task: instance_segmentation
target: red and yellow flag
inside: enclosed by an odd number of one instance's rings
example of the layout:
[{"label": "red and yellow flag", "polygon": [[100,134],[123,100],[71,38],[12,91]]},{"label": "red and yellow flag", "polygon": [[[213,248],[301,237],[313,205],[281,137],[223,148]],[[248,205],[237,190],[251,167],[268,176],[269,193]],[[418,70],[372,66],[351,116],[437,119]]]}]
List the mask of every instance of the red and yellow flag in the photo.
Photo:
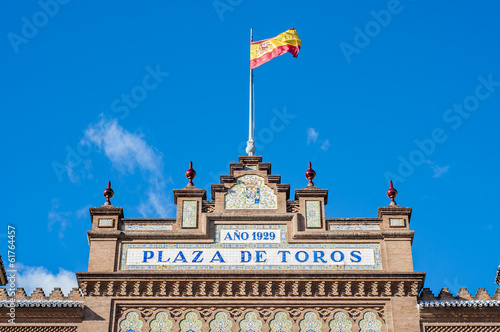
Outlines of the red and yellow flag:
[{"label": "red and yellow flag", "polygon": [[269,61],[274,58],[283,54],[289,52],[296,58],[301,47],[302,42],[294,28],[293,28],[273,38],[255,42],[251,42],[250,63],[250,68],[253,69]]}]

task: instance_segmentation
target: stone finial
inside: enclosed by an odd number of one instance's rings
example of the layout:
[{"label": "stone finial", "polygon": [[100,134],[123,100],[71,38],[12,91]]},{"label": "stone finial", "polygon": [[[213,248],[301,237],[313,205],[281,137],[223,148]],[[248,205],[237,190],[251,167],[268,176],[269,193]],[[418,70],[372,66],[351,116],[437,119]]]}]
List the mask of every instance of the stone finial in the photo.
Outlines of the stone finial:
[{"label": "stone finial", "polygon": [[62,292],[61,288],[54,288],[54,289],[50,295],[50,297],[49,295],[50,300],[63,300],[64,296],[63,292]]},{"label": "stone finial", "polygon": [[395,198],[398,194],[397,190],[393,187],[393,183],[391,179],[390,183],[390,187],[387,191],[387,195],[391,200],[390,204],[388,205],[397,205],[396,201],[395,203]]},{"label": "stone finial", "polygon": [[106,203],[105,201],[104,205],[112,205],[110,201],[110,199],[114,196],[114,192],[111,188],[111,183],[112,182],[108,181],[108,185],[106,189],[104,190],[103,194],[106,199]]},{"label": "stone finial", "polygon": [[312,168],[311,163],[309,160],[309,165],[308,169],[305,173],[305,178],[309,180],[309,182],[307,186],[314,186],[313,179],[315,178],[316,174],[316,173]]},{"label": "stone finial", "polygon": [[194,186],[193,181],[193,180],[196,176],[196,173],[192,166],[192,161],[190,161],[189,169],[186,171],[185,175],[186,177],[189,181],[187,186]]},{"label": "stone finial", "polygon": [[34,300],[44,300],[45,298],[45,294],[42,288],[36,288],[32,293],[31,295],[31,299]]}]

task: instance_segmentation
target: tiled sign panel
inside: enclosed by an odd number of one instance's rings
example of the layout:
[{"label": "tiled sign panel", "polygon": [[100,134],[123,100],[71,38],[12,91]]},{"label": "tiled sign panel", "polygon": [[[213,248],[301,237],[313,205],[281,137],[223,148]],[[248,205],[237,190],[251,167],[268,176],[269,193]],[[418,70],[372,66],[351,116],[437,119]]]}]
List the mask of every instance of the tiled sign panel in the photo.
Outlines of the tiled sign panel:
[{"label": "tiled sign panel", "polygon": [[380,251],[380,245],[375,243],[359,243],[355,244],[339,243],[317,243],[292,244],[287,242],[286,238],[287,230],[286,225],[216,225],[215,243],[210,244],[126,243],[121,245],[120,270],[381,270]]}]

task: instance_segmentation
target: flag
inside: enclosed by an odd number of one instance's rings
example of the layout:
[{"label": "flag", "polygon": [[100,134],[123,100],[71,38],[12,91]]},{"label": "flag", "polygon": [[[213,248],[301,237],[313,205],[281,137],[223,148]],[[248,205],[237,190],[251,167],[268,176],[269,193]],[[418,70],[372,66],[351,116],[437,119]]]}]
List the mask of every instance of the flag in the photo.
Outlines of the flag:
[{"label": "flag", "polygon": [[253,69],[269,61],[274,58],[283,54],[289,52],[296,58],[301,47],[302,42],[294,28],[291,29],[273,38],[255,42],[251,42],[250,61],[250,68]]}]

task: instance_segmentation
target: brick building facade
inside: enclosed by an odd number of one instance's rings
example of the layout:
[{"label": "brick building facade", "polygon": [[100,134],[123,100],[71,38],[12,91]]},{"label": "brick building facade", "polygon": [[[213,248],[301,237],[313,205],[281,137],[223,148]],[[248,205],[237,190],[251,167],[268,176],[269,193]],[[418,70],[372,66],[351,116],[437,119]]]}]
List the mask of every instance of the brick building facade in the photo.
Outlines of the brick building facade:
[{"label": "brick building facade", "polygon": [[326,218],[324,208],[328,201],[328,190],[318,188],[313,183],[315,173],[310,167],[306,174],[309,183],[304,188],[295,190],[294,200],[290,200],[290,186],[281,182],[281,176],[271,174],[271,164],[263,162],[261,157],[239,157],[239,162],[230,164],[230,174],[221,176],[221,183],[212,185],[211,192],[212,200],[207,200],[207,191],[194,186],[195,171],[190,167],[186,175],[190,181],[185,188],[174,190],[174,200],[177,207],[176,219],[126,219],[122,208],[111,205],[112,189],[108,186],[104,193],[108,200],[104,206],[90,208],[92,229],[87,233],[90,245],[88,272],[77,273],[79,287],[66,296],[57,288],[47,297],[40,288],[29,296],[20,288],[13,296],[17,306],[16,324],[9,324],[6,304],[11,298],[4,289],[0,289],[0,331],[135,331],[315,331],[396,332],[500,331],[500,289],[492,296],[482,288],[473,296],[464,288],[455,296],[445,288],[436,296],[423,286],[426,273],[413,271],[411,247],[414,233],[409,227],[412,208],[398,206],[394,199],[398,193],[391,186],[387,195],[392,199],[389,206],[379,208],[377,218]]}]

